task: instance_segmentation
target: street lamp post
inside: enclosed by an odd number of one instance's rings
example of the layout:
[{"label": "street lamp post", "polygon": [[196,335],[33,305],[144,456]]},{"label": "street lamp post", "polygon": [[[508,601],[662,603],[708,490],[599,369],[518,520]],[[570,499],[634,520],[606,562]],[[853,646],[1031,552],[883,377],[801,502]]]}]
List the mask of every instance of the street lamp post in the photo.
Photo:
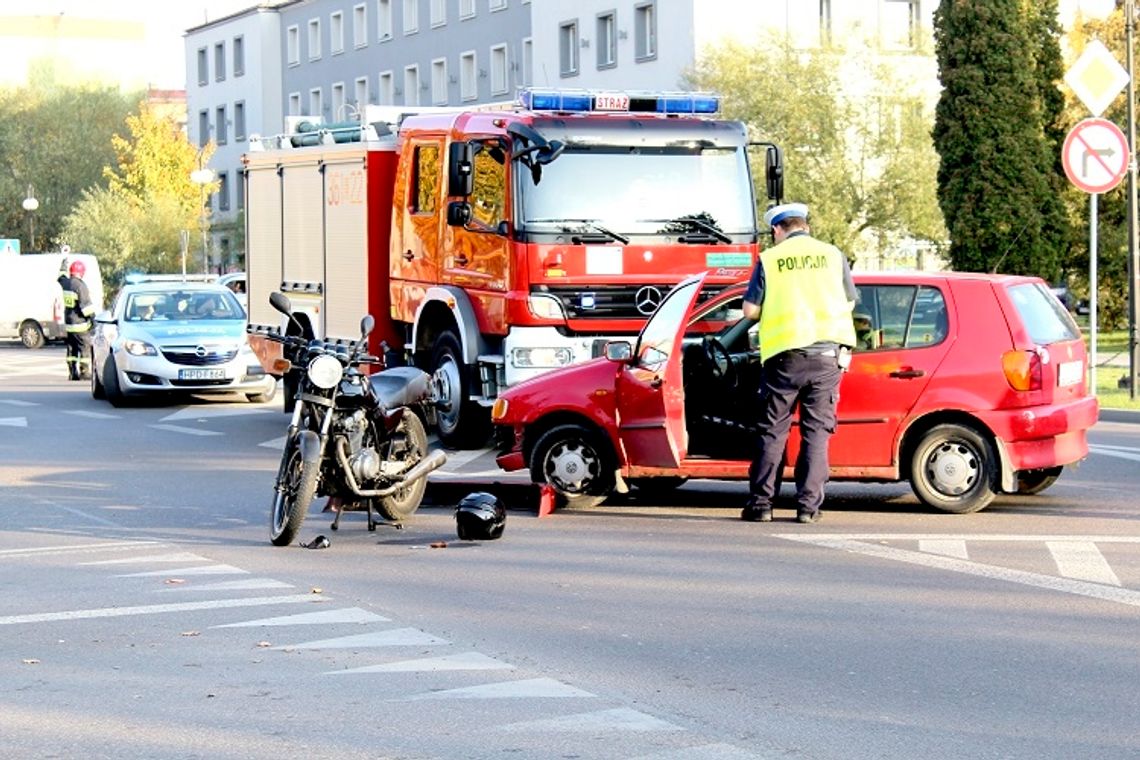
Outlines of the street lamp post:
[{"label": "street lamp post", "polygon": [[200,187],[201,202],[199,224],[202,237],[202,248],[204,268],[204,273],[209,273],[208,221],[206,205],[207,189],[215,179],[215,172],[208,168],[201,167],[191,172],[190,180]]},{"label": "street lamp post", "polygon": [[38,208],[39,202],[34,196],[33,187],[29,183],[26,197],[23,201],[22,206],[28,213],[29,235],[29,253],[34,251],[34,213]]}]

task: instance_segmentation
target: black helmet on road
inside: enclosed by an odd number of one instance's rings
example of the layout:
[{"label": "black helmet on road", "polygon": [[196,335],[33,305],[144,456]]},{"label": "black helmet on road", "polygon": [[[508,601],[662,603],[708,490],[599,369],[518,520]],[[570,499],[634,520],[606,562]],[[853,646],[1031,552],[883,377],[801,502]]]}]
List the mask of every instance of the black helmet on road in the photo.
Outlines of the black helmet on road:
[{"label": "black helmet on road", "polygon": [[464,497],[457,505],[455,513],[458,537],[462,540],[494,540],[501,536],[505,528],[506,512],[498,497],[486,492],[473,492]]}]

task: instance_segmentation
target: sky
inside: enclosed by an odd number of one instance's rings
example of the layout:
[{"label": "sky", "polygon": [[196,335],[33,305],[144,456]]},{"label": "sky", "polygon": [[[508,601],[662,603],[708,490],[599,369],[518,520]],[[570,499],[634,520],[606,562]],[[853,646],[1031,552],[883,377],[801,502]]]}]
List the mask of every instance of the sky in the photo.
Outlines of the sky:
[{"label": "sky", "polygon": [[145,42],[147,77],[156,87],[170,89],[184,89],[186,78],[183,32],[187,29],[258,4],[258,0],[0,0],[0,16],[52,16],[60,13],[79,17],[112,20],[124,19],[143,23],[145,28]]}]

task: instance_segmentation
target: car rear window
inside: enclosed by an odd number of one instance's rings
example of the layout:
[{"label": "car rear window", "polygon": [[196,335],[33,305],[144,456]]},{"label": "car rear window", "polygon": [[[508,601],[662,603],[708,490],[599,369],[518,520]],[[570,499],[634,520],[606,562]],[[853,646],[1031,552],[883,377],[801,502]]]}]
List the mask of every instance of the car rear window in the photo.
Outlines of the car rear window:
[{"label": "car rear window", "polygon": [[1042,283],[1024,283],[1009,287],[1008,292],[1010,299],[1018,313],[1031,339],[1040,346],[1062,341],[1073,340],[1080,338],[1080,331],[1072,317],[1050,290]]}]

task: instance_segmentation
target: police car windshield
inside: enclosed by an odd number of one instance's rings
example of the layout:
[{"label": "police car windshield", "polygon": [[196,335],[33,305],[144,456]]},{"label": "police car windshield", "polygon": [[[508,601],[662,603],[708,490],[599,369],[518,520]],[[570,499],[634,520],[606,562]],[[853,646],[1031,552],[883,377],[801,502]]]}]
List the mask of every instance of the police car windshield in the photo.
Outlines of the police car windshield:
[{"label": "police car windshield", "polygon": [[568,146],[558,160],[544,166],[539,183],[535,184],[529,172],[520,172],[526,230],[535,232],[547,230],[559,220],[588,219],[614,232],[627,235],[678,234],[677,225],[665,223],[679,218],[701,219],[726,235],[754,235],[756,227],[752,191],[744,150],[730,147],[669,146],[663,147],[593,146]]},{"label": "police car windshield", "polygon": [[245,320],[245,314],[241,306],[229,291],[211,290],[207,291],[142,291],[129,294],[124,309],[124,319],[129,322],[157,320],[161,321],[180,320]]}]

